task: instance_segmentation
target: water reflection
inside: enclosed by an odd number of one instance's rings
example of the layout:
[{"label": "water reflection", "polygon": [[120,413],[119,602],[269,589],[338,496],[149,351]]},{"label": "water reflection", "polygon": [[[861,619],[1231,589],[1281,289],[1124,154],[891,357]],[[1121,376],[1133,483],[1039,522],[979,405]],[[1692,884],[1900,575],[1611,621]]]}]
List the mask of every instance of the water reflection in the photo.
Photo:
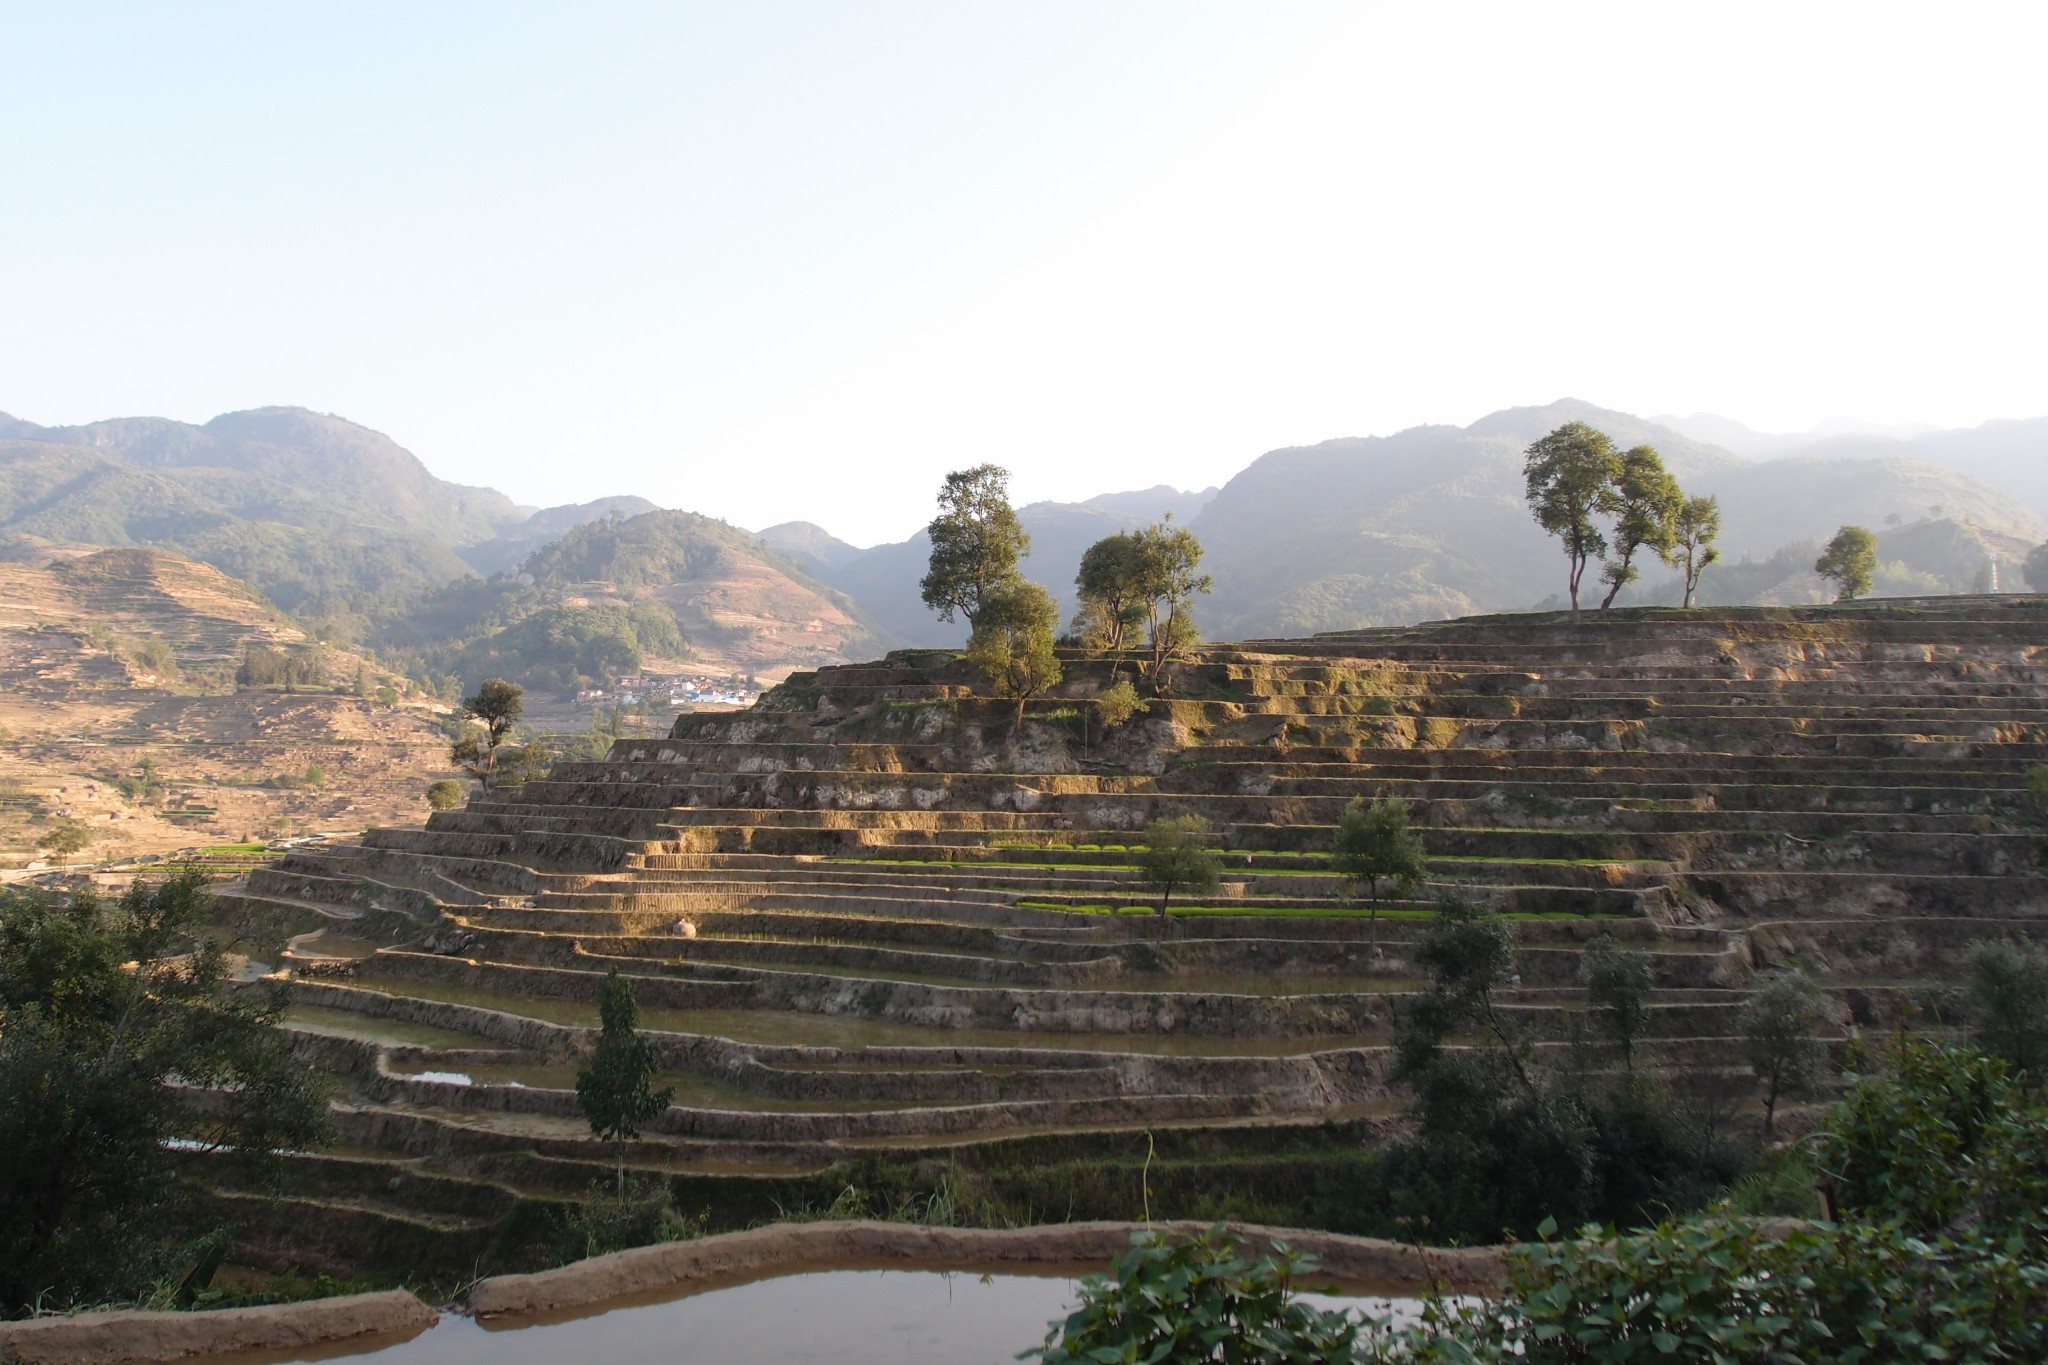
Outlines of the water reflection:
[{"label": "water reflection", "polygon": [[[411,1340],[342,1358],[353,1365],[641,1365],[642,1361],[692,1365],[999,1365],[1042,1341],[1049,1323],[1071,1311],[1076,1298],[1076,1278],[888,1270],[813,1272],[762,1280],[663,1302],[637,1304],[567,1321],[493,1328],[453,1315]],[[1385,1299],[1309,1297],[1320,1306],[1387,1308]]]}]

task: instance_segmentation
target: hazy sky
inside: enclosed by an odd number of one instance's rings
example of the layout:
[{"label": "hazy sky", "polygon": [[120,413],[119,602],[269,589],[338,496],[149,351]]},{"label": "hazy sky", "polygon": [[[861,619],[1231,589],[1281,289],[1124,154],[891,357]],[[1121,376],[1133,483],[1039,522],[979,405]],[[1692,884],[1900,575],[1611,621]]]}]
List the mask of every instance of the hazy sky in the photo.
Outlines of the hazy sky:
[{"label": "hazy sky", "polygon": [[1764,429],[1797,430],[1838,415],[1952,425],[2048,413],[2048,83],[2039,78],[2048,6],[1137,3],[599,4],[60,4],[0,3],[0,408],[45,424],[298,403],[385,430],[443,475],[546,504],[629,491],[752,526],[804,517],[858,542],[899,538],[924,521],[943,471],[988,458],[1011,466],[1020,500],[1223,480],[1265,449],[1576,396],[1641,413],[1717,411]]}]

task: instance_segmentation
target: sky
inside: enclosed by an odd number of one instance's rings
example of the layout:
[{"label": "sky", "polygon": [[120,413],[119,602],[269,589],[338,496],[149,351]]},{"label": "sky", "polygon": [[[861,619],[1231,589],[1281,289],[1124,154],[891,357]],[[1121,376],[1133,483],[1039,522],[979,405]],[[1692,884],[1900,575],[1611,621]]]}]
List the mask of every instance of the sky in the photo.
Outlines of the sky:
[{"label": "sky", "polygon": [[1090,0],[989,3],[115,4],[0,1],[0,408],[44,425],[296,403],[387,432],[445,478],[494,486],[537,506],[630,492],[753,527],[802,518],[859,544],[903,538],[928,518],[944,471],[990,459],[1011,469],[1018,501],[1224,481],[1265,450],[1575,397],[1642,414],[1716,412],[1774,432],[1842,419],[1951,426],[2048,413],[2047,84],[2037,77],[2048,6],[1449,4]]}]

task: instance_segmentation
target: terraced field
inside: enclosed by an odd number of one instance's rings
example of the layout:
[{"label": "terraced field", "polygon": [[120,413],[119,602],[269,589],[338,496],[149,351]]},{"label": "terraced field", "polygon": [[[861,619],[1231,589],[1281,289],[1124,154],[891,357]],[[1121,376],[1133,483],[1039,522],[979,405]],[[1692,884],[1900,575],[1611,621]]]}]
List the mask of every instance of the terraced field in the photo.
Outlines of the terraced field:
[{"label": "terraced field", "polygon": [[[2048,908],[2024,771],[2048,755],[2048,602],[2005,597],[1786,609],[1506,617],[1206,648],[1147,713],[1106,734],[1084,716],[1110,665],[1073,658],[1061,695],[1032,703],[1021,726],[948,655],[913,653],[795,676],[747,713],[682,717],[666,740],[622,740],[608,757],[351,844],[298,853],[230,888],[230,910],[266,930],[291,981],[303,1054],[333,1074],[346,1151],[297,1161],[296,1212],[250,1214],[249,1241],[353,1264],[400,1255],[441,1267],[531,1256],[550,1203],[580,1192],[613,1158],[584,1128],[571,1088],[607,968],[629,974],[676,1099],[626,1159],[672,1178],[679,1206],[730,1224],[831,1200],[857,1170],[982,1171],[984,1192],[1012,1218],[1104,1214],[1216,1212],[1236,1199],[1289,1208],[1321,1163],[1372,1142],[1400,1105],[1385,1080],[1392,1011],[1419,982],[1406,951],[1440,897],[1459,894],[1514,915],[1522,942],[1510,1004],[1558,1049],[1574,1031],[1583,943],[1608,931],[1650,953],[1659,987],[1648,1056],[1683,1083],[1739,1074],[1735,1016],[1759,968],[1796,961],[1834,985],[1844,1030],[1877,1029],[1952,981],[1977,937],[2037,933]],[[1386,791],[1410,800],[1432,856],[1431,884],[1410,901],[1363,905],[1327,865],[1331,828],[1345,801]],[[1159,916],[1127,853],[1147,819],[1193,812],[1209,818],[1226,868],[1217,894]],[[194,1170],[236,1200],[232,1178],[196,1161]]]}]

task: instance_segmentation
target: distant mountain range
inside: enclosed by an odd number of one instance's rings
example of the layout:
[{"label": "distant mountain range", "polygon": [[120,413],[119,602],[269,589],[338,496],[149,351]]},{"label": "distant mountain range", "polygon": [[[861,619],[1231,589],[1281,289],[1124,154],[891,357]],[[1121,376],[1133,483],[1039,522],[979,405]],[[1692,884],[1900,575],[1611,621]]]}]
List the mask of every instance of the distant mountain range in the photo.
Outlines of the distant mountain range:
[{"label": "distant mountain range", "polygon": [[[201,426],[143,417],[51,429],[0,414],[0,559],[39,556],[51,546],[157,546],[244,579],[315,631],[369,645],[414,672],[525,667],[551,684],[620,670],[619,658],[674,648],[683,660],[773,676],[789,668],[875,653],[898,643],[955,645],[962,629],[937,622],[919,600],[926,540],[857,548],[806,522],[781,523],[757,534],[626,495],[550,509],[523,508],[495,490],[446,483],[389,438],[341,419],[290,407],[223,415]],[[1708,415],[1654,421],[1568,400],[1495,413],[1466,427],[1436,426],[1267,452],[1220,488],[1187,493],[1166,486],[1019,509],[1034,546],[1024,569],[1074,609],[1072,580],[1082,551],[1098,537],[1172,515],[1201,539],[1216,586],[1198,616],[1211,637],[1269,636],[1532,606],[1563,590],[1563,558],[1523,506],[1520,463],[1527,444],[1567,420],[1588,421],[1624,445],[1653,443],[1688,489],[1721,497],[1727,562],[1707,575],[1706,600],[1808,600],[1819,592],[1809,546],[1850,521],[1880,530],[1887,567],[1881,591],[1967,591],[1997,562],[2004,587],[2018,586],[2017,560],[2048,535],[2048,419],[1992,423],[1967,431],[1772,437]],[[1632,600],[1669,598],[1668,574],[1652,564]]]}]

